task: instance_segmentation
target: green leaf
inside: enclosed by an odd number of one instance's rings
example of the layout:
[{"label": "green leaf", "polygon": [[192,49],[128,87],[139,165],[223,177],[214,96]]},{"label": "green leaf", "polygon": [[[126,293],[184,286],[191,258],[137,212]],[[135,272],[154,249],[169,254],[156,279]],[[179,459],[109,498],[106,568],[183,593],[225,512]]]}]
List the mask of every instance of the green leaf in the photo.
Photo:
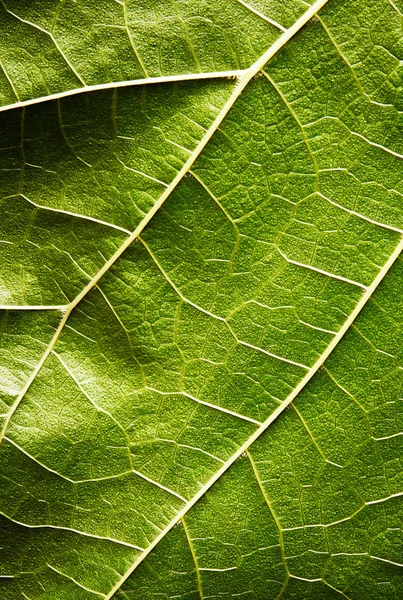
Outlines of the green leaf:
[{"label": "green leaf", "polygon": [[301,0],[135,1],[7,0],[0,5],[0,399],[0,595],[3,600],[122,600],[243,598],[253,600],[400,600],[403,596],[403,471],[402,467],[403,305],[401,283],[403,276],[403,120],[403,6],[400,0],[319,0],[310,5]]}]

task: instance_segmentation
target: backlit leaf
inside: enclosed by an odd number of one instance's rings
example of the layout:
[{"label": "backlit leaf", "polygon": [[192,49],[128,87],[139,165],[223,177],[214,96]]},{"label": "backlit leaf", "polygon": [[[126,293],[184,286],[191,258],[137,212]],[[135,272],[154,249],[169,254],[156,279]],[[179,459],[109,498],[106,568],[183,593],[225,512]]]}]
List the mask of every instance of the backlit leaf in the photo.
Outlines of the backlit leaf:
[{"label": "backlit leaf", "polygon": [[400,600],[403,596],[402,471],[403,301],[402,297],[403,171],[403,6],[400,0],[319,0],[311,5],[301,0],[143,0],[4,1],[0,7],[0,590],[1,600],[190,600],[236,598],[248,600]]}]

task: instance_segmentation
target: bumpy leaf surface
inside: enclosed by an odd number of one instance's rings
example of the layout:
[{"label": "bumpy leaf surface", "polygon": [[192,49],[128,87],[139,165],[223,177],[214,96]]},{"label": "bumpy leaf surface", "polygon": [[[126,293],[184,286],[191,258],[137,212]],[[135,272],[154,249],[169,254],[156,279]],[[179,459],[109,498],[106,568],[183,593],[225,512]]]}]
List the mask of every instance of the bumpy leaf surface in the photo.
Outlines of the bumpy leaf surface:
[{"label": "bumpy leaf surface", "polygon": [[403,427],[403,260],[403,0],[223,0],[1,0],[0,7],[0,595],[2,600],[193,600],[238,598],[248,600],[401,600],[403,596],[403,478],[402,457]]}]

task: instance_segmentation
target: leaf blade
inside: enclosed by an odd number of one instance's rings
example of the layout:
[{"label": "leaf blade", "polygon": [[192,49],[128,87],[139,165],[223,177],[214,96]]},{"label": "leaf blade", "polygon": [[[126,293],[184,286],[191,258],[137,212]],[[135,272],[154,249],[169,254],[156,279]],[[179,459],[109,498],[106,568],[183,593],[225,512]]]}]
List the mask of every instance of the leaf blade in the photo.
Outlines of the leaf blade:
[{"label": "leaf blade", "polygon": [[[330,267],[328,271],[324,266],[325,255],[321,257],[306,258],[302,256],[301,260],[297,260],[299,257],[298,252],[301,251],[302,245],[298,248],[292,245],[287,247],[287,251],[286,255],[281,248],[279,252],[282,260],[279,264],[277,257],[276,260],[276,266],[283,264],[282,261],[288,262],[287,270],[295,275],[297,272],[302,273],[301,269],[311,270],[310,281],[311,286],[315,280],[319,284],[320,281],[324,281],[323,277],[338,279],[341,286],[345,286],[345,296],[352,300],[352,306],[356,303],[351,313],[347,310],[348,317],[342,325],[336,318],[337,326],[333,328],[325,321],[319,319],[319,313],[313,318],[312,313],[307,320],[300,320],[300,324],[303,328],[298,329],[298,335],[303,340],[306,335],[306,327],[310,328],[313,351],[309,358],[308,365],[301,367],[308,371],[308,375],[312,372],[311,376],[315,375],[312,369],[316,369],[321,366],[323,362],[329,355],[344,334],[348,330],[354,319],[361,310],[372,294],[377,286],[396,260],[402,244],[401,237],[395,234],[400,232],[399,228],[394,225],[388,225],[384,228],[390,230],[390,234],[379,234],[378,241],[379,246],[377,246],[375,251],[368,262],[368,266],[364,274],[363,280],[365,280],[368,285],[361,283],[359,279],[356,281],[348,277],[352,271],[351,270],[354,261],[349,254],[346,259],[346,254],[343,258],[342,265],[337,267],[341,269],[340,274],[333,272],[336,268]],[[187,286],[186,277],[181,276],[177,281],[178,274],[175,271],[175,262],[178,263],[174,256],[169,259],[172,263],[168,270],[166,268],[163,263],[167,261],[164,256],[161,263],[161,251],[164,247],[164,244],[156,245],[155,231],[157,227],[156,224],[159,220],[153,218],[153,224],[150,223],[151,217],[148,220],[146,216],[144,232],[141,230],[140,242],[145,250],[149,253],[149,257],[154,261],[153,269],[157,268],[162,276],[169,284],[175,293],[180,298],[179,307],[177,310],[177,319],[179,323],[182,318],[182,315],[179,319],[182,309],[182,305],[190,305],[192,310],[187,309],[190,323],[193,318],[194,324],[197,320],[196,316],[198,310],[208,318],[212,318],[220,322],[225,322],[228,326],[228,321],[233,317],[233,313],[236,314],[238,309],[235,304],[235,311],[230,311],[229,315],[222,316],[214,314],[210,308],[208,297],[201,296],[199,301],[194,302],[192,298],[197,297],[198,291],[197,287],[191,287]],[[89,285],[84,288],[85,294],[79,296],[79,301],[74,301],[69,305],[72,315],[69,311],[69,323],[68,325],[69,333],[64,332],[63,337],[61,341],[61,345],[59,344],[57,352],[55,356],[61,364],[70,374],[72,379],[84,395],[86,395],[85,387],[94,380],[89,379],[85,380],[85,370],[89,367],[89,363],[81,369],[79,362],[75,364],[74,368],[75,372],[71,370],[72,361],[74,362],[73,354],[67,349],[69,345],[73,347],[76,343],[75,349],[78,350],[79,346],[76,342],[72,341],[74,336],[77,334],[86,339],[86,344],[90,343],[94,343],[93,333],[90,326],[88,329],[88,334],[83,335],[80,332],[80,320],[84,314],[86,319],[89,315],[84,313],[91,313],[92,309],[88,310],[90,306],[96,307],[95,296],[95,292],[91,291]],[[129,272],[124,268],[122,271],[121,266],[125,264],[127,265],[129,254],[128,245],[123,247],[122,251],[115,255],[117,259],[114,260],[110,259],[104,266],[96,280],[93,279],[92,282],[98,283],[99,280],[100,291],[96,293],[101,295],[108,306],[115,320],[119,325],[120,329],[125,331],[127,336],[127,344],[126,351],[128,354],[132,353],[133,359],[137,355],[141,357],[140,361],[145,364],[140,365],[140,371],[144,370],[143,379],[148,380],[152,379],[149,365],[147,362],[147,358],[144,352],[144,346],[135,345],[135,352],[133,352],[133,339],[137,340],[137,334],[133,335],[133,329],[127,329],[127,323],[130,318],[126,309],[122,311],[122,307],[112,301],[109,297],[110,294],[114,294],[113,288],[108,281],[109,276],[115,277],[119,279],[118,274],[120,268],[123,275],[120,277],[123,283]],[[266,355],[270,355],[272,359],[290,363],[297,367],[302,364],[296,362],[298,355],[292,354],[290,357],[290,344],[286,343],[282,345],[278,345],[279,353],[272,352],[271,338],[258,338],[258,342],[254,343],[254,339],[252,337],[250,342],[243,338],[245,330],[242,330],[242,322],[238,321],[236,325],[237,329],[234,334],[234,329],[229,328],[231,334],[235,340],[236,344],[244,348],[248,348],[249,356],[257,356],[257,353],[262,353]],[[187,163],[182,167],[181,176],[178,180],[175,180],[171,183],[172,187],[164,200],[168,198],[168,195],[177,201],[178,196],[186,187],[190,190],[194,180],[203,187],[205,192],[210,196],[209,201],[216,202],[220,209],[222,209],[221,202],[221,196],[219,201],[216,194],[211,194],[209,185],[206,185],[206,173],[209,171],[205,167],[204,170],[200,168],[200,162],[198,159],[195,163],[195,168],[192,168],[192,179],[189,179],[187,185],[182,181],[183,177],[189,170],[189,166],[192,165],[196,155],[191,157],[193,162]],[[164,489],[164,484],[162,482],[167,475],[154,470],[156,466],[153,462],[153,455],[155,458],[155,451],[153,450],[149,453],[147,448],[143,449],[141,441],[139,446],[134,445],[136,448],[131,460],[137,455],[137,459],[140,460],[140,470],[133,469],[133,473],[138,475],[143,476],[143,480],[148,480],[153,485],[159,486],[161,490]],[[237,132],[233,129],[231,133],[231,115],[235,114],[233,111],[233,106],[241,95],[238,89],[238,96],[234,96],[231,102],[228,110],[229,118],[224,120],[224,117],[226,117],[227,113],[223,114],[221,119],[215,122],[214,129],[205,137],[207,138],[205,142],[202,141],[199,153],[201,156],[201,160],[204,160],[206,153],[209,154],[210,148],[214,148],[214,140],[217,140],[218,136],[222,134],[225,128],[227,131],[227,137],[232,138],[232,144],[237,137]],[[203,242],[204,242],[204,250],[208,257],[206,260],[206,265],[208,261],[214,266],[206,268],[205,275],[212,276],[212,281],[216,281],[215,277],[219,277],[221,266],[217,263],[222,262],[228,262],[228,260],[216,257],[225,256],[225,252],[231,249],[231,244],[227,245],[228,246],[218,244],[215,248],[214,246],[217,242],[212,243],[209,237],[210,233],[207,226],[206,230]],[[177,359],[171,357],[168,359],[167,354],[161,352],[160,357],[160,361],[166,368],[163,383],[167,390],[168,388],[173,385],[172,389],[176,390],[174,382],[176,374],[175,373],[178,363]],[[215,338],[213,344],[205,345],[203,352],[206,351],[205,357],[202,359],[211,365],[218,365],[217,358],[219,355],[219,345],[217,341],[221,335],[221,342],[224,343],[225,337],[223,330],[219,330],[219,324],[215,329]],[[235,441],[235,440],[232,436],[232,444],[234,441],[237,446],[237,451],[225,462],[225,457],[220,459],[223,464],[223,469],[227,464],[227,467],[223,470],[217,472],[224,476],[224,472],[239,456],[239,450],[249,448],[250,440],[255,440],[256,431],[260,431],[261,427],[255,431],[255,433],[246,440],[242,446],[240,440]],[[310,377],[307,379],[301,376],[300,381],[296,386],[291,394],[292,398],[289,400],[290,396],[287,396],[286,400],[282,401],[277,409],[274,409],[274,413],[271,414],[276,418],[294,397],[292,394],[296,395],[305,388],[305,384],[309,381]],[[215,480],[215,475],[204,483],[206,475],[203,475],[197,482],[198,485],[202,485],[201,489],[203,492],[201,496],[193,496],[194,490],[190,485],[190,496],[187,497],[197,498],[194,503],[201,498],[213,482],[214,483],[219,477]],[[172,504],[171,508],[176,516],[167,527],[165,530],[160,527],[161,532],[157,537],[158,541],[160,541],[176,522],[178,515],[184,515],[184,510],[187,510],[187,505],[181,510],[179,510],[177,505],[174,509]],[[192,452],[195,451],[200,452],[201,449],[198,442],[196,445],[192,446],[192,442],[181,438],[181,440],[177,447],[186,448],[185,452],[188,458],[190,457]],[[161,215],[162,222],[163,224],[166,217],[172,218],[172,207],[174,204],[167,203],[164,207],[158,205],[158,214]],[[252,300],[256,303],[252,307],[253,311],[249,313],[253,316],[257,314],[259,310],[264,311],[272,308],[263,302]],[[152,333],[156,339],[159,339],[163,340],[165,334],[163,328],[157,327],[151,327]],[[99,393],[99,397],[103,402],[107,401],[106,390],[102,390],[102,385],[97,392],[96,387],[91,390],[91,386],[89,389],[93,394],[95,392]],[[369,223],[367,231],[372,233],[377,230],[371,226],[375,226],[379,223],[370,217],[366,217],[366,223]],[[354,296],[351,285],[359,288],[363,287],[366,291],[359,299]],[[194,352],[194,349],[190,349],[186,345],[184,350],[180,348],[180,345],[177,341],[180,355],[182,351],[182,356],[192,356],[191,352]],[[258,425],[259,421],[253,417],[244,415],[241,413],[239,416],[247,422],[248,421]],[[178,488],[172,495],[176,494],[178,499],[186,499],[180,493],[183,487],[183,479],[182,479]],[[203,449],[205,456],[214,459],[216,458],[214,450],[210,449]],[[293,118],[296,120],[303,138],[304,138],[304,127],[295,113]],[[144,384],[148,392],[159,394],[162,392],[157,388]],[[226,418],[230,415],[235,417],[239,414],[230,408],[226,408],[223,412],[227,415]],[[362,229],[359,229],[357,234],[359,238],[366,240],[365,228],[360,225]],[[112,590],[106,597],[110,598],[114,591],[118,590],[119,586],[126,577],[125,575],[115,586]],[[222,213],[227,220],[235,222],[232,218],[229,211],[224,207]],[[170,397],[170,402],[178,400],[173,396],[177,395],[176,391],[168,393],[165,391],[161,394],[169,395]],[[235,256],[239,249],[239,239],[235,244],[234,249],[231,255],[231,261]],[[342,226],[340,231],[347,232],[348,228],[353,229],[356,221],[352,220],[344,230]],[[198,394],[193,395],[186,393],[184,394],[191,402],[198,399]],[[112,376],[108,376],[112,387],[118,379],[117,380],[112,368]],[[206,409],[215,408],[213,403],[209,402],[200,402]],[[354,210],[348,209],[349,215],[353,215],[355,217],[361,218],[361,214]],[[17,412],[17,417],[15,423],[17,425],[17,429],[15,428],[10,430],[11,435],[15,435],[18,428],[18,418],[19,412]],[[165,444],[169,440],[169,437],[173,435],[169,427],[166,431],[168,435],[168,440],[164,439],[160,440]],[[96,410],[103,412],[106,416],[109,412],[96,404],[95,405]],[[282,315],[287,315],[287,310],[291,307],[283,306],[278,307],[282,310]],[[124,470],[123,467],[119,467],[119,461],[117,458],[116,461],[111,461],[111,464],[116,465],[118,469]],[[292,320],[283,320],[283,324],[287,322],[287,326],[292,330]],[[172,512],[164,500],[162,503],[167,513]],[[337,587],[332,586],[332,584],[324,582],[329,587],[326,589],[331,589],[337,592]],[[284,42],[284,40],[276,45],[275,46],[275,54]],[[273,326],[279,330],[280,321],[273,321]],[[104,464],[98,469],[99,473],[104,472],[106,468],[106,464]],[[307,214],[311,210],[319,210],[317,205],[315,209],[315,202],[312,202],[312,209],[308,209]],[[321,578],[312,580],[318,583],[317,589],[325,589],[324,587],[320,588],[319,585]],[[224,306],[220,306],[219,301],[214,307],[222,311]],[[102,348],[106,348],[104,341],[101,342],[95,342]],[[214,396],[214,388],[209,388],[207,393]],[[288,238],[292,238],[289,226],[286,230]],[[176,243],[180,244],[180,236],[170,236],[175,238]],[[263,56],[254,67],[255,70],[259,64],[263,64]],[[273,50],[271,50],[265,54],[264,58],[270,57]],[[179,331],[178,328],[174,334],[177,340],[179,339]],[[285,98],[283,92],[277,88],[277,91],[281,97]],[[148,334],[144,330],[140,337],[143,336],[146,340]],[[88,393],[87,399],[92,403],[92,394]],[[281,594],[284,589],[285,591],[285,583],[284,581],[283,586],[277,594]],[[233,566],[226,568],[225,566],[224,571],[233,571]],[[78,330],[71,326],[75,323],[79,323]],[[147,467],[149,475],[144,475],[145,464]],[[182,409],[185,406],[183,398],[180,399]],[[168,470],[169,474],[169,478],[173,478],[173,472]],[[165,427],[164,421],[158,423],[162,428]],[[185,374],[189,381],[195,376],[193,375],[189,376]],[[26,417],[24,417],[20,422],[23,428],[24,426],[24,421]],[[128,438],[128,448],[132,442],[130,436]],[[296,579],[303,581],[304,577],[295,576]],[[305,146],[310,146],[307,143],[307,139],[306,135],[304,140]],[[70,340],[68,344],[66,344],[67,335],[70,335]],[[140,383],[134,383],[135,388],[140,388]],[[290,105],[288,104],[287,108],[292,114],[295,110],[290,110]],[[141,562],[142,558],[135,562],[135,566]],[[249,71],[248,77],[252,78],[252,71]],[[318,185],[318,175],[316,172],[316,185]],[[209,472],[210,467],[206,467],[205,474]],[[212,571],[217,572],[221,570],[221,566],[218,570],[213,568]],[[306,17],[306,14],[303,20],[299,22],[299,28]],[[85,483],[85,480],[78,480],[77,483]],[[80,307],[76,310],[76,306],[80,300]],[[173,492],[169,488],[165,488],[168,493]],[[315,201],[318,202],[320,195],[315,197]],[[248,83],[245,76],[245,90]],[[207,224],[209,225],[213,224],[214,220],[213,219]],[[269,256],[266,260],[271,261],[273,257]],[[246,98],[246,92],[242,95],[242,99]],[[129,384],[131,380],[129,376],[126,383]],[[127,388],[125,394],[130,394],[129,389]],[[206,418],[202,418],[201,422],[206,422]],[[49,462],[49,459],[44,459],[44,463]],[[139,252],[135,251],[133,254],[137,256]],[[127,372],[123,367],[122,369],[122,373]],[[234,151],[233,155],[237,156],[237,151]],[[357,272],[361,277],[362,273],[358,270]],[[46,363],[51,366],[50,359]],[[298,413],[300,420],[304,418]],[[123,385],[122,389],[124,390],[125,383],[122,381]],[[55,390],[56,398],[59,391]],[[79,312],[82,314],[79,318],[77,316]],[[113,416],[112,420],[116,420],[116,423],[120,422],[114,418]],[[195,429],[199,426],[199,422],[197,422]],[[309,434],[313,442],[314,440],[313,436]],[[67,472],[72,466],[67,466]],[[282,239],[280,244],[286,244],[285,243]],[[248,89],[251,89],[252,85],[248,85]],[[245,140],[240,140],[241,144],[243,144]],[[333,215],[339,214],[336,210]],[[370,144],[370,139],[365,141]],[[399,243],[396,246],[396,242],[400,239]],[[207,282],[203,281],[202,287]],[[308,171],[308,179],[311,175]],[[325,302],[329,302],[329,298],[327,298]],[[62,350],[62,355],[60,352],[59,346]],[[112,352],[111,357],[116,356]],[[124,368],[124,362],[120,363]],[[267,422],[267,418],[263,425],[264,426]],[[193,472],[198,473],[196,468]],[[299,165],[303,163],[296,161]],[[325,197],[321,198],[326,201],[327,201]],[[315,361],[315,360],[318,355],[320,357]],[[97,378],[100,374],[100,370],[97,375]],[[147,552],[143,557],[148,556]],[[228,131],[230,131],[230,135],[228,137]],[[238,227],[234,227],[235,232]],[[246,294],[243,290],[241,294]],[[330,345],[328,340],[332,340]],[[326,350],[322,351],[326,345]],[[156,478],[152,475],[156,473]],[[130,434],[131,436],[133,433],[133,429]],[[373,560],[377,560],[381,557],[376,558]],[[58,571],[55,567],[54,572]],[[178,186],[177,190],[175,189],[176,185]],[[132,280],[130,285],[134,284]],[[167,318],[165,314],[163,319]],[[70,330],[74,332],[71,335]],[[199,339],[202,339],[199,333]],[[206,412],[206,415],[212,413]],[[188,385],[187,379],[185,384]],[[287,101],[283,103],[287,105]],[[318,189],[314,190],[318,193]],[[151,215],[153,217],[156,212]],[[246,299],[244,295],[242,299]],[[247,302],[251,302],[251,300],[247,300]],[[205,321],[207,325],[208,319]],[[91,353],[87,352],[87,356]],[[70,391],[67,395],[71,395]],[[287,401],[287,405],[283,403]],[[208,484],[208,488],[204,487]],[[190,538],[190,534],[186,537]],[[128,572],[132,572],[130,568]],[[207,141],[210,144],[207,146]],[[292,252],[297,252],[296,255]],[[315,260],[320,261],[315,263]],[[224,419],[224,414],[221,415]],[[268,417],[269,420],[273,417]],[[90,479],[93,479],[92,474]],[[151,498],[149,503],[152,503]],[[154,547],[151,542],[151,547]],[[314,155],[310,152],[312,157]],[[289,255],[293,256],[291,259]],[[142,453],[144,449],[145,454]],[[106,455],[105,453],[104,458],[105,460]],[[199,468],[201,464],[199,461]],[[314,10],[315,6],[311,9]],[[339,205],[336,204],[338,209]],[[23,404],[27,407],[26,403]],[[150,422],[146,425],[149,426]],[[199,281],[198,285],[200,289]],[[161,306],[164,306],[163,302]],[[172,350],[172,344],[170,348]],[[188,443],[182,443],[186,441]],[[301,219],[299,222],[302,223]],[[163,240],[162,236],[160,239]],[[113,387],[110,388],[112,391]],[[116,265],[114,264],[116,260]],[[145,363],[144,358],[146,358]],[[319,451],[319,446],[317,448]]]}]

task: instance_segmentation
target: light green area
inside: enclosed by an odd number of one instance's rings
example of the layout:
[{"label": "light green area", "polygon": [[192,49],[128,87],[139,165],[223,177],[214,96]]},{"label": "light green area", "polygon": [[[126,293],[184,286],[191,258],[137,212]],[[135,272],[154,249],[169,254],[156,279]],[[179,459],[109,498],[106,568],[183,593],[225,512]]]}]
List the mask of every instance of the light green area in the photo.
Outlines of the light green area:
[{"label": "light green area", "polygon": [[[402,563],[402,432],[401,399],[403,358],[401,351],[403,303],[400,290],[403,273],[403,262],[399,261],[391,270],[350,331],[290,408],[286,410],[250,448],[247,455],[239,459],[186,515],[187,540],[182,534],[183,526],[175,527],[166,538],[145,560],[123,586],[119,599],[156,598],[156,588],[161,592],[161,598],[187,597],[183,590],[184,576],[181,570],[174,578],[171,563],[181,547],[184,558],[192,547],[196,556],[200,590],[205,598],[233,598],[240,592],[247,598],[263,600],[277,597],[285,600],[350,598],[356,600],[399,600],[403,594]],[[183,570],[190,574],[192,565],[189,557]],[[191,584],[189,580],[186,589],[191,599]]]},{"label": "light green area", "polygon": [[118,580],[138,554],[138,551],[110,541],[102,540],[59,529],[29,529],[0,517],[2,536],[2,561],[0,567],[0,590],[2,599],[9,600],[31,597],[54,598],[62,600],[94,600],[101,597]]},{"label": "light green area", "polygon": [[230,94],[234,82],[214,80],[95,92],[0,114],[0,261],[0,302],[9,305],[64,305],[72,301],[146,215],[192,153]]},{"label": "light green area", "polygon": [[284,28],[291,27],[298,18],[306,11],[309,6],[313,4],[313,0],[284,0],[280,2],[276,0],[246,0],[245,4],[261,14],[268,19],[270,19]]},{"label": "light green area", "polygon": [[[356,28],[354,39],[349,33],[352,22],[346,7],[351,3],[331,2],[325,7],[321,21],[307,27],[276,56],[265,69],[281,94],[285,96],[302,130],[316,166],[320,192],[331,201],[377,222],[402,229],[402,201],[403,187],[401,173],[403,119],[397,93],[381,100],[371,97],[371,86],[379,88],[378,73],[387,68],[379,51],[374,52],[378,65],[365,80],[360,66],[365,63],[352,52],[365,48],[360,29]],[[401,44],[402,16],[397,16],[388,2],[367,3],[374,8],[370,22],[374,22],[390,44],[394,39],[397,53]],[[348,45],[335,34],[342,28],[350,39]],[[396,86],[401,86],[402,75],[397,76]],[[389,20],[387,27],[379,23],[383,19]],[[354,10],[353,20],[358,16]]]},{"label": "light green area", "polygon": [[[330,0],[318,16],[311,20],[241,89],[234,80],[222,78],[106,89],[0,112],[0,413],[4,423],[0,448],[0,597],[6,600],[190,600],[243,598],[247,600],[402,600],[402,509],[403,261],[390,261],[402,239],[403,191],[401,97],[401,6],[392,0]],[[0,62],[24,100],[93,83],[248,67],[281,33],[269,20],[289,28],[308,7],[305,2],[153,0],[144,3],[5,0],[0,6]],[[0,80],[6,103],[15,100],[6,84]]]},{"label": "light green area", "polygon": [[101,224],[94,223],[68,215],[37,208],[24,198],[18,196],[3,200],[0,205],[1,220],[0,231],[3,239],[0,243],[1,268],[0,275],[0,302],[8,306],[18,305],[65,305],[71,302],[100,269],[108,258],[114,254],[125,238],[125,234]]},{"label": "light green area", "polygon": [[61,317],[60,313],[56,311],[44,311],[40,312],[28,311],[12,311],[0,310],[0,415],[1,421],[8,412],[11,405],[15,402],[28,380],[55,333]]},{"label": "light green area", "polygon": [[0,18],[2,33],[0,40],[0,104],[4,105],[42,97],[82,87],[154,77],[244,69],[251,65],[281,33],[281,29],[264,20],[236,0],[186,0],[150,0],[140,3],[135,0],[101,0],[95,3],[91,0],[3,0],[0,4]]}]

